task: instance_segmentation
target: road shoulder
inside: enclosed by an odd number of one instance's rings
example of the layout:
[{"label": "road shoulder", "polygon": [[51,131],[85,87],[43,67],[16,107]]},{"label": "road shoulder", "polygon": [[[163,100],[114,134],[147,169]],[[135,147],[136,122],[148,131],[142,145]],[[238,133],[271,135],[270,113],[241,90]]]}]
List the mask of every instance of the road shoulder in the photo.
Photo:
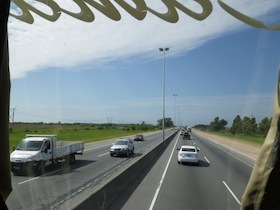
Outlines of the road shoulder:
[{"label": "road shoulder", "polygon": [[207,132],[202,131],[198,130],[194,130],[194,134],[195,133],[201,136],[208,138],[213,141],[217,143],[228,147],[234,150],[244,154],[253,159],[257,159],[258,156],[261,148],[261,145],[255,144],[248,142],[236,140],[230,138],[224,137]]}]

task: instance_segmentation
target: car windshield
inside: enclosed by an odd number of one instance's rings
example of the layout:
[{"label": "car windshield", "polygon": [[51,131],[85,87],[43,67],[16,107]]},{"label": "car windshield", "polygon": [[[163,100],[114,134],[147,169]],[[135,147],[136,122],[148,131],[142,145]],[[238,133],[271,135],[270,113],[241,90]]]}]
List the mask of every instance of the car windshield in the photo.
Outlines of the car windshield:
[{"label": "car windshield", "polygon": [[127,145],[128,143],[128,141],[117,141],[113,144],[116,145]]},{"label": "car windshield", "polygon": [[[0,181],[0,194],[7,198],[9,210],[62,209],[117,209],[127,210],[158,209],[162,210],[177,209],[206,210],[227,209],[236,210],[256,203],[264,209],[273,209],[265,203],[278,203],[278,194],[274,195],[274,189],[278,187],[279,180],[273,176],[280,156],[278,147],[280,114],[279,74],[280,62],[280,0],[55,0],[0,0],[0,20],[2,20],[0,40],[0,117],[0,160],[7,162],[0,165],[0,174],[7,178]],[[42,142],[21,140],[26,136],[31,139],[44,139],[49,141],[48,145],[42,147]],[[2,192],[1,183],[6,184],[6,193]],[[250,195],[260,191],[256,198]],[[187,145],[194,148],[180,148]],[[24,150],[41,152],[22,152]],[[251,176],[255,172],[263,173]]]},{"label": "car windshield", "polygon": [[36,141],[22,140],[16,149],[18,150],[31,151],[39,151],[41,149],[42,145],[43,142],[41,141]]}]

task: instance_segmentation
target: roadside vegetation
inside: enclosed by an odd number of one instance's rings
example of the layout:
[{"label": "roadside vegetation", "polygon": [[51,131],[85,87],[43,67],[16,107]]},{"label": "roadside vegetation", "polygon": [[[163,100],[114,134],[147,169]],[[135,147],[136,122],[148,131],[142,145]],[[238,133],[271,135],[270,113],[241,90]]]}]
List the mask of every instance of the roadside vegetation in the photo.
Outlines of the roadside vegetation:
[{"label": "roadside vegetation", "polygon": [[250,142],[262,145],[264,141],[270,127],[272,119],[267,117],[263,119],[258,123],[257,123],[255,118],[251,116],[251,118],[246,116],[242,118],[238,115],[237,115],[235,119],[234,119],[231,127],[227,127],[228,123],[227,121],[223,119],[219,119],[219,117],[215,117],[213,121],[208,125],[202,125],[202,124],[194,126],[194,128],[204,131],[206,131],[231,138],[235,139],[236,140],[241,140]]},{"label": "roadside vegetation", "polygon": [[13,147],[16,147],[23,138],[28,134],[50,134],[57,135],[58,140],[69,141],[76,141],[93,142],[97,141],[125,136],[133,135],[138,133],[142,133],[159,130],[159,127],[153,125],[149,125],[144,123],[140,124],[91,124],[75,123],[71,124],[63,123],[46,123],[41,122],[37,123],[14,123],[10,124],[10,136],[9,134],[10,142],[10,153]]}]

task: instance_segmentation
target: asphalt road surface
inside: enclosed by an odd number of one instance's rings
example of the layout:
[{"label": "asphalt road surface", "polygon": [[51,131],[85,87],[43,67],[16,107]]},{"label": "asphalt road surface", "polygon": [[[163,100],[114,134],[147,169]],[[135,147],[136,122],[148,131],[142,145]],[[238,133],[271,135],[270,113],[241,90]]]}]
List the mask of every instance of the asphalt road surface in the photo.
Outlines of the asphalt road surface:
[{"label": "asphalt road surface", "polygon": [[[45,175],[33,177],[29,176],[16,176],[12,175],[12,184],[13,190],[8,199],[7,203],[9,210],[33,210],[58,209],[61,204],[75,196],[82,191],[90,187],[93,187],[95,183],[106,176],[108,176],[116,171],[118,167],[129,163],[132,159],[142,155],[147,151],[162,142],[162,132],[158,132],[151,134],[144,134],[145,140],[144,142],[135,142],[135,153],[130,157],[110,157],[109,150],[114,140],[108,140],[88,145],[87,144],[83,155],[76,155],[76,161],[71,165],[57,165],[47,168]],[[172,131],[165,131],[166,138],[175,132]]]},{"label": "asphalt road surface", "polygon": [[[145,209],[150,210],[168,210],[172,209],[181,210],[199,210],[203,209],[212,210],[235,210],[240,209],[240,204],[242,196],[248,181],[254,164],[254,160],[245,155],[213,142],[206,138],[192,133],[191,140],[185,140],[178,134],[170,144],[164,153],[141,183],[126,199],[126,202],[123,202],[124,198],[121,198],[112,205],[110,209],[137,210],[141,210]],[[199,154],[200,161],[198,166],[187,164],[178,164],[177,160],[178,148],[186,144],[195,145],[200,149]]]}]

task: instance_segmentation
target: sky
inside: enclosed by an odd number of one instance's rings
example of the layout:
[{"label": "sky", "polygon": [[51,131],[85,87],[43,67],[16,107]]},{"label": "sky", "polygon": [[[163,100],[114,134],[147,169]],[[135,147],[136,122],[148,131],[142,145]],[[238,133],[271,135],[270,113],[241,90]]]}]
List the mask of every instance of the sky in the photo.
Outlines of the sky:
[{"label": "sky", "polygon": [[[197,20],[177,9],[179,20],[175,23],[168,23],[149,11],[143,20],[137,20],[114,1],[110,1],[118,10],[121,16],[119,21],[113,21],[93,7],[88,6],[96,18],[91,22],[84,22],[62,12],[59,18],[52,22],[33,13],[34,23],[30,24],[10,16],[8,25],[9,35],[11,86],[10,112],[11,122],[80,123],[137,123],[156,124],[164,115],[171,118],[177,126],[185,125],[210,124],[216,117],[227,120],[229,126],[237,115],[254,117],[259,121],[266,117],[273,117],[273,106],[280,64],[280,31],[253,27],[237,19],[224,10],[215,0],[210,0],[214,10],[203,20]],[[225,0],[224,2],[239,11],[270,26],[280,23],[280,0]],[[80,11],[72,0],[53,0],[63,9],[74,12]],[[146,5],[156,11],[162,13],[166,12],[166,6],[159,0],[146,0]],[[196,12],[201,12],[201,6],[193,1],[178,0],[182,5]],[[49,8],[34,1],[27,2],[45,13],[51,14]],[[12,3],[11,14],[22,14],[17,6]],[[167,47],[169,51],[163,52],[158,49]],[[132,5],[131,1],[125,1]]]}]

